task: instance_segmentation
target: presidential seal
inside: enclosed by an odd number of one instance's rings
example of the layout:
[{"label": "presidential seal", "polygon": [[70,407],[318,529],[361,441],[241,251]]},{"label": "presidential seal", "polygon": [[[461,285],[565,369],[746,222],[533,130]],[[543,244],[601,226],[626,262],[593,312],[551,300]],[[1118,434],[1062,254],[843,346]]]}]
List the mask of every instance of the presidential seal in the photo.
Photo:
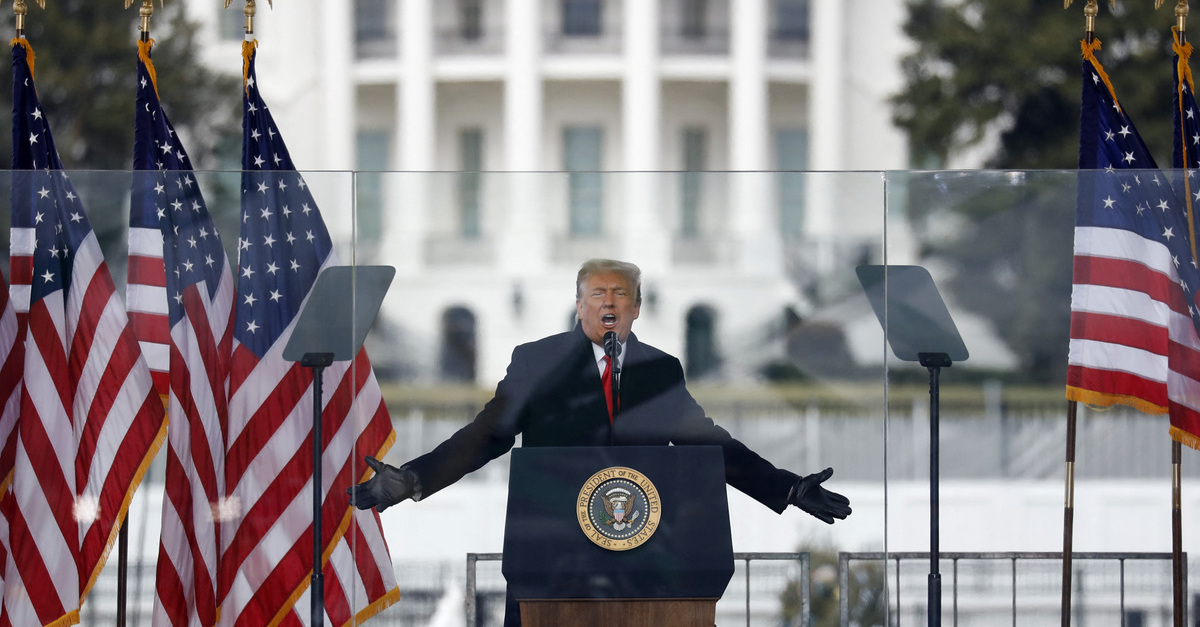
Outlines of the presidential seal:
[{"label": "presidential seal", "polygon": [[577,519],[585,535],[595,544],[603,548],[616,551],[628,550],[639,546],[648,540],[658,528],[661,512],[661,505],[657,490],[651,481],[638,471],[624,467],[610,467],[596,473],[585,482],[577,498]]}]

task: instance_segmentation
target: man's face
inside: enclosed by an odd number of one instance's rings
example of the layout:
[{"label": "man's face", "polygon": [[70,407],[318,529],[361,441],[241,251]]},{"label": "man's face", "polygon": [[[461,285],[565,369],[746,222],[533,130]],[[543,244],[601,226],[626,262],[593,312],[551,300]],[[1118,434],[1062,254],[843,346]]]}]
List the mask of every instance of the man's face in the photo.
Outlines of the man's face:
[{"label": "man's face", "polygon": [[624,277],[616,273],[597,273],[585,278],[577,303],[577,312],[583,331],[592,342],[603,345],[603,336],[609,331],[615,331],[622,342],[626,341],[633,323],[639,316],[640,306],[636,301],[636,294]]}]

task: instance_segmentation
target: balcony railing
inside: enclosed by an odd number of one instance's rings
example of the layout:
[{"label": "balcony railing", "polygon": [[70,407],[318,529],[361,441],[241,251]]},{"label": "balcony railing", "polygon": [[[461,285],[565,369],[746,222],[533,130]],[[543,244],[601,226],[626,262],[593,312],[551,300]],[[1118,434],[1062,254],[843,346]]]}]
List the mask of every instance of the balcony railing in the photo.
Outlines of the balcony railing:
[{"label": "balcony railing", "polygon": [[708,27],[700,31],[686,32],[680,25],[676,24],[665,27],[661,34],[661,52],[665,55],[727,55],[730,50],[730,34],[727,28],[718,28]]},{"label": "balcony railing", "polygon": [[790,32],[769,32],[768,37],[768,56],[777,58],[800,59],[809,57],[810,38],[807,34],[801,35]]},{"label": "balcony railing", "polygon": [[546,52],[553,54],[619,54],[622,49],[622,36],[620,30],[615,29],[601,30],[598,34],[590,35],[574,35],[565,33],[560,30],[554,30],[546,33],[545,42]]},{"label": "balcony railing", "polygon": [[436,53],[440,55],[493,55],[503,53],[505,48],[505,33],[500,29],[481,29],[477,31],[465,30],[461,28],[448,28],[437,31],[435,41]]}]

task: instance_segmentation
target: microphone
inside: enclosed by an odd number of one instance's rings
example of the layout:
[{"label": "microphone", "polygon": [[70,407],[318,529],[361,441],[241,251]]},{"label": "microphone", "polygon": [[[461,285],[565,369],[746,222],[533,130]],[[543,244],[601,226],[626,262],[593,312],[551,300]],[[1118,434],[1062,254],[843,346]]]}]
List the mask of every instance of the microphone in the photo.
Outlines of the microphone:
[{"label": "microphone", "polygon": [[[619,401],[620,395],[619,380],[620,368],[618,358],[622,348],[619,342],[617,334],[612,331],[607,331],[603,337],[605,354],[610,360],[611,368],[610,381],[612,398],[610,399],[611,415],[612,419],[615,419],[619,412]],[[613,434],[610,427],[610,444],[611,446]]]},{"label": "microphone", "polygon": [[621,352],[621,346],[619,342],[617,334],[613,331],[608,331],[604,336],[603,341],[605,354],[607,355],[615,366],[617,362],[617,358]]}]

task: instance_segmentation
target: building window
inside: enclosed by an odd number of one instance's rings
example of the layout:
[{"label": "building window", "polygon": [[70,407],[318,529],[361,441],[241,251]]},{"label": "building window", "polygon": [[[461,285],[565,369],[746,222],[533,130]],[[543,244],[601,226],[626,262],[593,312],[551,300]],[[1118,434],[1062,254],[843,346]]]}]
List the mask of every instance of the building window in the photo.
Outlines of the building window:
[{"label": "building window", "polygon": [[483,37],[483,0],[459,0],[458,6],[459,10],[459,33],[461,38],[467,41],[473,42],[477,41]]},{"label": "building window", "polygon": [[458,190],[460,227],[460,235],[465,238],[473,239],[479,237],[481,232],[481,195],[484,141],[483,130],[477,127],[461,130],[459,137],[460,161],[460,170]]},{"label": "building window", "polygon": [[808,42],[810,26],[809,0],[774,0],[774,37],[777,41],[786,42]]},{"label": "building window", "polygon": [[714,375],[720,366],[716,343],[716,313],[710,306],[693,306],[686,315],[686,338],[685,371],[688,378],[699,378]]},{"label": "building window", "polygon": [[600,36],[601,30],[602,0],[562,0],[562,33],[567,36]]},{"label": "building window", "polygon": [[701,208],[704,176],[703,172],[707,169],[707,151],[708,135],[706,129],[699,127],[688,127],[683,130],[683,161],[684,171],[681,176],[680,205],[680,234],[686,238],[694,238],[701,233]]},{"label": "building window", "polygon": [[776,168],[779,172],[777,189],[779,206],[780,228],[782,234],[787,237],[798,237],[804,235],[805,203],[805,174],[803,170],[807,169],[808,134],[806,130],[791,129],[776,131]]},{"label": "building window", "polygon": [[695,40],[704,39],[708,34],[708,16],[709,0],[683,0],[682,8],[681,35],[684,39]]},{"label": "building window", "polygon": [[563,169],[568,172],[569,231],[573,237],[596,237],[602,234],[603,220],[603,179],[601,175],[603,150],[603,128],[596,126],[567,126],[563,132]]},{"label": "building window", "polygon": [[1124,609],[1121,624],[1125,627],[1143,627],[1148,623],[1147,618],[1147,611],[1139,609]]},{"label": "building window", "polygon": [[445,311],[442,317],[442,345],[440,359],[440,370],[443,381],[472,382],[476,379],[476,319],[471,311],[462,307],[454,307]]},{"label": "building window", "polygon": [[383,208],[384,204],[383,183],[384,173],[390,169],[390,134],[385,131],[359,131],[356,138],[356,164],[357,236],[360,240],[376,242],[381,239],[383,228]]},{"label": "building window", "polygon": [[394,27],[394,9],[395,3],[391,0],[355,0],[355,30],[356,54],[358,58],[394,57],[397,49],[397,44]]}]

